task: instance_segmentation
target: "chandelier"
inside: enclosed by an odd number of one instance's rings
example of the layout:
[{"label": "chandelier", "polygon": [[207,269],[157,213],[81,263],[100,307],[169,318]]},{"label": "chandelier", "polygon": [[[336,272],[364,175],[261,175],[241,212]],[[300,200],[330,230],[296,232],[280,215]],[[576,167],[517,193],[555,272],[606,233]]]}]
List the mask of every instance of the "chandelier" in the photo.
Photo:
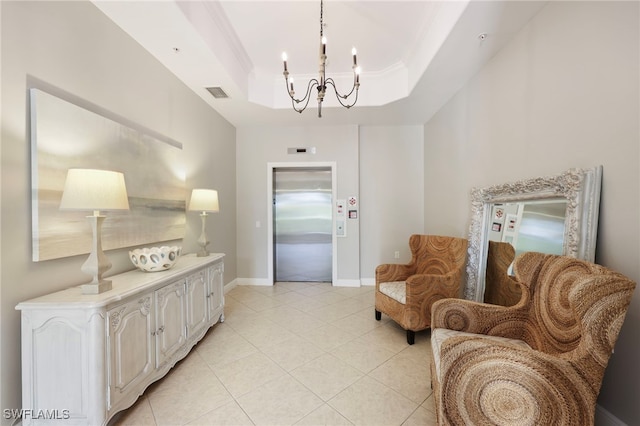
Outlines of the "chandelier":
[{"label": "chandelier", "polygon": [[356,51],[355,46],[352,50],[353,62],[353,85],[350,91],[345,95],[340,94],[333,79],[325,77],[326,63],[327,58],[326,51],[327,40],[323,33],[323,0],[321,0],[320,9],[320,41],[319,64],[319,78],[310,80],[307,86],[306,92],[304,97],[300,99],[295,97],[294,85],[293,78],[289,78],[289,73],[287,67],[287,56],[285,51],[282,55],[282,59],[284,63],[284,74],[286,88],[292,101],[292,106],[295,111],[302,113],[308,106],[313,88],[317,87],[318,117],[322,117],[322,103],[328,86],[332,87],[339,102],[343,107],[348,108],[354,106],[357,101],[358,96],[360,68],[357,64]]}]

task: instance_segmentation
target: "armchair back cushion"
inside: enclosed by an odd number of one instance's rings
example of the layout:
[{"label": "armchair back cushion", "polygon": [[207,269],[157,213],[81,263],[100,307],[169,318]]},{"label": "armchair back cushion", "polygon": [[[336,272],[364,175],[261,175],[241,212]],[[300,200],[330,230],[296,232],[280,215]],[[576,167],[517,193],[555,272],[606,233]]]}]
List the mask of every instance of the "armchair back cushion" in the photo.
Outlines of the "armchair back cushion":
[{"label": "armchair back cushion", "polygon": [[411,264],[415,265],[415,274],[445,275],[452,271],[457,270],[461,265],[463,266],[466,259],[466,240],[459,238],[425,235],[412,235],[409,240],[409,244],[412,254],[412,259]]},{"label": "armchair back cushion", "polygon": [[521,310],[525,315],[522,319],[523,331],[522,339],[535,349],[548,354],[570,354],[577,359],[592,356],[606,364],[610,355],[626,312],[635,284],[623,275],[596,264],[568,257],[545,255],[538,253],[524,253],[515,264],[516,279],[529,289],[523,301],[525,308]]}]

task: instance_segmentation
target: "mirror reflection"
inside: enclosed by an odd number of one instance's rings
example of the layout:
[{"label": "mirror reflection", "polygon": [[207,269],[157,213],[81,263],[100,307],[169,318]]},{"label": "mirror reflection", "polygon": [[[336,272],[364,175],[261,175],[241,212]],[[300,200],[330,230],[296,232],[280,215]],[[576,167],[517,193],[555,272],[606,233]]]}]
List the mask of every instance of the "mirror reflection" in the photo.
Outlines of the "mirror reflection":
[{"label": "mirror reflection", "polygon": [[520,292],[511,274],[511,265],[516,256],[528,251],[533,251],[570,256],[594,262],[602,175],[602,165],[587,169],[570,169],[558,175],[534,178],[483,188],[473,188],[471,192],[471,219],[468,241],[467,281],[463,296],[468,299],[503,305],[512,305],[519,301]]},{"label": "mirror reflection", "polygon": [[534,251],[552,254],[562,254],[563,248],[567,201],[560,199],[550,200],[529,201],[514,203],[497,203],[492,206],[492,222],[488,234],[488,240],[510,243],[515,249],[516,256],[524,252]]},{"label": "mirror reflection", "polygon": [[538,200],[508,203],[496,203],[492,205],[490,215],[491,219],[488,231],[488,248],[485,284],[484,302],[506,306],[512,306],[520,300],[521,292],[513,277],[512,265],[516,257],[524,252],[533,251],[554,254],[563,254],[567,200],[558,198],[549,200]]}]

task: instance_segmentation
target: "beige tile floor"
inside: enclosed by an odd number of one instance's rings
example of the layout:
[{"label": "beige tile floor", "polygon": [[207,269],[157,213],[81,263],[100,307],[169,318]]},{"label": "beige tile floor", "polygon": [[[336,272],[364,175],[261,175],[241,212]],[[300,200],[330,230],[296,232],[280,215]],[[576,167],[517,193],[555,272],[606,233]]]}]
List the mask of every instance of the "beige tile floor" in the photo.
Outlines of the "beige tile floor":
[{"label": "beige tile floor", "polygon": [[403,425],[436,425],[429,372],[430,343],[428,331],[417,333],[415,345],[407,345],[405,331],[384,315],[379,323],[374,317],[374,287],[353,288],[335,287],[325,283],[278,283],[272,287],[238,286],[225,295],[225,322],[216,324],[193,350],[165,377],[148,388],[135,404],[112,420],[111,425]]}]

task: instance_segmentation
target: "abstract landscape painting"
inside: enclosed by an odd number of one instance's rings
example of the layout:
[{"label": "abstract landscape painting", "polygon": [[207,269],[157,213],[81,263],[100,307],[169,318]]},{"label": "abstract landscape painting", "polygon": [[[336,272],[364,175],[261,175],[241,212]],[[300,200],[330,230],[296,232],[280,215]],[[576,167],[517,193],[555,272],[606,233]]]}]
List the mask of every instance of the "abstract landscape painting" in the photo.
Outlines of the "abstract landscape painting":
[{"label": "abstract landscape painting", "polygon": [[92,232],[86,217],[94,212],[58,210],[68,168],[87,168],[119,171],[124,173],[130,207],[130,211],[112,211],[103,213],[106,217],[102,229],[102,248],[106,250],[155,243],[183,238],[186,224],[185,210],[186,198],[184,170],[182,162],[182,145],[104,111],[87,103],[82,107],[39,89],[30,89],[32,173],[32,261],[40,261],[89,253],[91,248]]}]

